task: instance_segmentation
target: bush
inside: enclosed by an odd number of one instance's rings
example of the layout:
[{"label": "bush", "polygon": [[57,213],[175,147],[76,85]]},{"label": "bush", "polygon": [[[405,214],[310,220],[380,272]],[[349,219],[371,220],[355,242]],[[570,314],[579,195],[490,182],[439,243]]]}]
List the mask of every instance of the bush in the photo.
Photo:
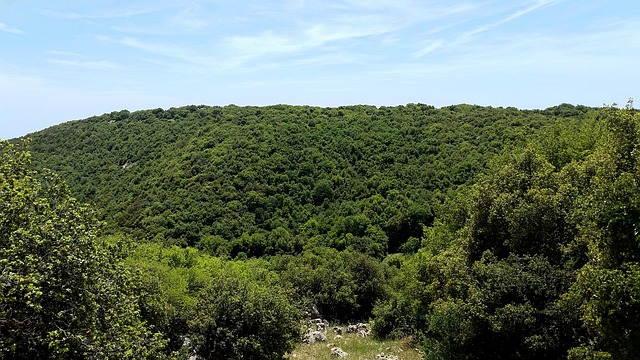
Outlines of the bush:
[{"label": "bush", "polygon": [[215,277],[209,286],[201,293],[193,316],[189,322],[190,327],[196,335],[197,353],[206,359],[281,359],[284,354],[292,350],[299,335],[299,312],[282,290],[235,276],[220,273]]},{"label": "bush", "polygon": [[318,247],[305,252],[299,256],[284,256],[275,258],[273,262],[281,274],[283,281],[296,290],[300,303],[314,304],[324,318],[341,321],[364,320],[371,316],[371,312],[375,303],[386,298],[388,294],[387,278],[389,265],[369,256],[356,252],[345,251],[341,252],[331,248]]}]

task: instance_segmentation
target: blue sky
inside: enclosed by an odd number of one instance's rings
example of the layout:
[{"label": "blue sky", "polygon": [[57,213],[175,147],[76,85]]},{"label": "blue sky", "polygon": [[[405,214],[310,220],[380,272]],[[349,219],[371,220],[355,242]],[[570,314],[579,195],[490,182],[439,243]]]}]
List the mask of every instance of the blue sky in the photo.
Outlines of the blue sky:
[{"label": "blue sky", "polygon": [[544,108],[565,102],[593,106],[616,102],[624,104],[628,98],[640,96],[640,1],[564,0],[492,0],[478,1],[444,0],[338,0],[316,1],[294,0],[102,0],[12,1],[0,1],[0,138],[14,138],[61,122],[124,109],[133,110],[194,104],[227,105],[305,104],[323,106],[358,104],[395,105],[413,102],[441,106],[463,103],[524,108]]}]

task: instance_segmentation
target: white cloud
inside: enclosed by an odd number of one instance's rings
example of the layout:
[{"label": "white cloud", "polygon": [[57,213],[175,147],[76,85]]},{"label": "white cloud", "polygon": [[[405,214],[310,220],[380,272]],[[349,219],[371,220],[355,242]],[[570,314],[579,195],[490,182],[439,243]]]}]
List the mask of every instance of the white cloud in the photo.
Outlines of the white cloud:
[{"label": "white cloud", "polygon": [[7,74],[0,73],[0,88],[5,89],[37,87],[35,88],[41,87],[46,85],[46,81],[40,78],[32,76],[28,76]]},{"label": "white cloud", "polygon": [[180,11],[171,18],[169,22],[173,28],[185,30],[198,31],[204,30],[210,26],[209,20],[208,20],[202,16],[203,10],[201,6],[196,4],[188,6]]},{"label": "white cloud", "polygon": [[235,36],[226,40],[232,50],[244,58],[250,58],[273,54],[278,54],[295,52],[305,48],[307,45],[301,42],[296,42],[293,38],[277,35],[271,31],[267,31],[259,35],[251,36]]},{"label": "white cloud", "polygon": [[57,11],[48,9],[44,9],[40,11],[42,15],[55,18],[72,20],[83,19],[105,19],[126,18],[159,12],[167,7],[160,4],[152,5],[134,5],[117,8],[108,8],[100,9],[88,12],[73,12]]},{"label": "white cloud", "polygon": [[[433,39],[420,42],[423,44],[419,50],[413,53],[414,58],[421,58],[438,50],[449,51],[454,51],[462,45],[468,46],[469,42],[476,38],[478,35],[488,31],[545,7],[563,0],[540,0],[522,9],[513,12],[502,18],[497,21],[490,22],[476,27],[470,30],[464,30],[460,35],[455,35],[457,28],[466,29],[466,22],[482,20],[484,18],[492,16],[493,11],[489,11],[489,9],[477,8],[475,12],[468,13],[465,19],[434,27],[423,35],[427,37],[431,35],[439,33],[447,33],[442,35],[437,39]],[[446,34],[450,35],[447,38]]]},{"label": "white cloud", "polygon": [[[640,31],[640,22],[633,21],[625,22],[621,21],[607,24],[593,24],[592,28],[569,33],[563,32],[562,36],[550,29],[533,32],[502,33],[480,41],[469,42],[463,47],[447,49],[446,57],[425,58],[415,62],[408,61],[393,68],[372,70],[371,77],[378,76],[391,78],[424,78],[429,79],[466,78],[470,83],[472,78],[487,79],[487,77],[502,78],[505,83],[512,79],[536,77],[541,81],[550,82],[571,77],[594,78],[600,77],[604,74],[626,74],[624,81],[640,81],[640,73],[636,69],[635,65],[640,44],[637,40],[637,35]],[[422,51],[438,49],[437,41],[432,44],[431,49],[425,47]]]},{"label": "white cloud", "polygon": [[77,60],[55,59],[48,59],[47,61],[50,63],[67,66],[73,67],[90,69],[95,70],[108,70],[121,69],[122,67],[115,63],[108,61],[81,61]]},{"label": "white cloud", "polygon": [[4,23],[0,22],[0,31],[6,32],[7,33],[19,35],[24,33],[22,30],[12,27]]},{"label": "white cloud", "polygon": [[[312,58],[317,59],[325,55],[340,54],[344,60],[354,39],[371,38],[386,46],[400,46],[400,42],[391,39],[402,39],[402,31],[415,24],[429,20],[442,20],[453,14],[468,12],[479,5],[465,2],[455,4],[406,0],[393,1],[369,0],[343,0],[318,3],[298,0],[291,0],[282,5],[254,3],[248,6],[253,11],[234,10],[246,15],[240,20],[228,11],[225,18],[215,12],[216,7],[205,7],[199,2],[181,3],[180,7],[173,6],[173,16],[155,16],[155,21],[136,24],[126,22],[110,25],[116,31],[137,35],[116,39],[109,36],[98,36],[99,39],[182,61],[186,68],[190,63],[210,68],[216,67],[218,71],[254,71],[258,68],[272,68],[279,63],[289,63],[293,60],[284,57],[299,57],[300,63]],[[94,18],[127,17],[154,11],[159,8],[139,6],[91,13],[56,13],[60,18]],[[197,42],[192,38],[182,38],[179,44],[165,36],[177,33],[208,36],[206,40]],[[441,45],[431,43],[416,54],[423,56]],[[369,48],[369,52],[380,53],[382,48]],[[146,35],[153,35],[158,37],[152,40]],[[274,56],[279,58],[280,62],[274,62]],[[267,65],[260,65],[259,61],[265,61]],[[216,72],[210,69],[206,73]]]},{"label": "white cloud", "polygon": [[462,35],[462,38],[468,38],[474,35],[487,31],[525,15],[558,1],[556,0],[541,0],[530,6],[524,9],[517,11],[502,19],[496,22],[484,25],[470,31]]},{"label": "white cloud", "polygon": [[429,45],[414,53],[414,57],[419,58],[431,53],[442,47],[444,45],[444,41],[442,39],[438,39]]},{"label": "white cloud", "polygon": [[186,47],[182,47],[171,43],[155,42],[151,42],[131,37],[126,37],[116,40],[111,40],[111,41],[130,47],[142,50],[163,56],[179,59],[187,62],[205,65],[210,63],[209,59],[203,56],[198,52]]},{"label": "white cloud", "polygon": [[76,57],[81,56],[79,53],[66,51],[56,50],[50,50],[46,53],[53,55],[65,56]]},{"label": "white cloud", "polygon": [[258,6],[256,12],[261,17],[250,19],[257,23],[262,17],[278,18],[285,30],[270,29],[251,35],[234,36],[228,37],[225,41],[236,55],[244,61],[277,54],[291,54],[307,51],[327,51],[327,46],[331,45],[333,49],[345,49],[347,41],[369,37],[384,36],[378,40],[388,45],[398,41],[393,41],[393,35],[419,23],[427,21],[443,20],[452,15],[472,11],[478,4],[463,3],[455,4],[440,2],[428,2],[405,0],[391,1],[375,0],[354,0],[332,1],[319,3],[296,0],[289,0],[280,9],[264,6]]},{"label": "white cloud", "polygon": [[363,15],[350,17],[344,16],[337,19],[338,21],[321,24],[314,24],[304,31],[309,44],[321,45],[327,42],[334,41],[340,41],[371,36],[386,34],[401,29],[404,25],[401,21],[384,16],[376,15]]}]

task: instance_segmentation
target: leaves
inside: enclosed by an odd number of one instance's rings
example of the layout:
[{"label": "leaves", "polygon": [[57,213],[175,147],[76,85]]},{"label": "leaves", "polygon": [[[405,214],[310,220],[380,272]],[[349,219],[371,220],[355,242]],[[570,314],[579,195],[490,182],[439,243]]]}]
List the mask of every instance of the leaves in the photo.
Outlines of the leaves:
[{"label": "leaves", "polygon": [[0,310],[0,355],[15,358],[134,358],[138,359],[156,357],[163,344],[158,335],[145,328],[138,315],[136,298],[131,291],[131,276],[120,264],[120,259],[110,246],[97,240],[96,235],[100,225],[91,210],[76,203],[59,177],[47,171],[37,173],[30,169],[29,157],[25,152],[26,142],[15,146],[3,141],[0,146],[3,164],[0,168],[0,208],[2,212],[0,227]]},{"label": "leaves", "polygon": [[[621,110],[610,108],[602,111],[603,126],[593,145],[567,145],[585,150],[573,159],[554,159],[560,167],[553,167],[537,146],[530,146],[496,163],[496,168],[487,172],[473,188],[463,222],[450,215],[456,210],[445,211],[446,224],[437,218],[434,226],[426,230],[425,249],[406,261],[401,269],[403,281],[397,287],[398,293],[391,302],[373,311],[383,319],[381,329],[389,333],[387,315],[405,312],[405,320],[395,323],[412,325],[411,331],[421,334],[427,353],[436,358],[514,358],[629,359],[637,358],[640,340],[638,290],[639,224],[639,196],[638,127],[640,116],[632,109]],[[587,122],[587,132],[593,132],[593,123]]]}]

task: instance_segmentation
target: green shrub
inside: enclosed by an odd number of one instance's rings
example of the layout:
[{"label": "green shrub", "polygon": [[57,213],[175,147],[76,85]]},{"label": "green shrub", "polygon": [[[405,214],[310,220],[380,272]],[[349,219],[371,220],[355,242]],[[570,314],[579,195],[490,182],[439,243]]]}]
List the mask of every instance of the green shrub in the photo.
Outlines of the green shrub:
[{"label": "green shrub", "polygon": [[194,335],[198,354],[206,359],[281,359],[284,354],[292,350],[299,335],[299,327],[298,310],[282,290],[274,287],[221,273],[216,276],[200,295],[193,315],[189,321],[189,325]]}]

